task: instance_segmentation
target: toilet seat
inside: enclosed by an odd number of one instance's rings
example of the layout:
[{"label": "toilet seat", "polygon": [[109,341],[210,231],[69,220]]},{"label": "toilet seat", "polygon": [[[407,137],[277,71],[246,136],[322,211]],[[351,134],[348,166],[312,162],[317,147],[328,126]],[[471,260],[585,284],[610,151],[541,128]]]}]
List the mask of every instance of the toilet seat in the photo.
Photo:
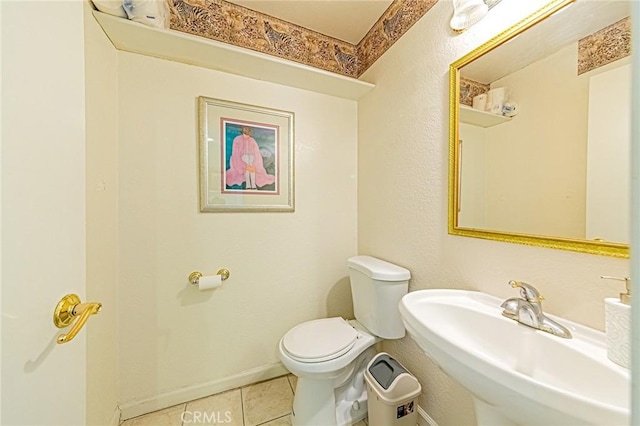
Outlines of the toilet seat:
[{"label": "toilet seat", "polygon": [[336,317],[310,321],[298,325],[287,332],[282,340],[282,345],[287,354],[293,359],[301,362],[310,363],[314,363],[328,361],[339,357],[351,350],[359,336],[358,331],[348,324],[343,318]]}]

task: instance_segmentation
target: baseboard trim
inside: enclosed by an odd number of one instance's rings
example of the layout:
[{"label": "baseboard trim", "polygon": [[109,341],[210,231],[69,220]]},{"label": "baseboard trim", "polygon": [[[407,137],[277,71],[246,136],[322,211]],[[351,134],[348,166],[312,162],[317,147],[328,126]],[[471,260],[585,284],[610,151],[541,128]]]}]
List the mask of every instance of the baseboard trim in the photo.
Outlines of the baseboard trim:
[{"label": "baseboard trim", "polygon": [[250,370],[222,379],[181,388],[176,390],[158,395],[147,399],[128,402],[120,405],[120,419],[125,420],[162,409],[232,389],[284,375],[289,373],[281,363],[277,363]]},{"label": "baseboard trim", "polygon": [[429,416],[429,414],[421,407],[419,405],[417,409],[418,413],[418,426],[438,426],[434,419]]}]

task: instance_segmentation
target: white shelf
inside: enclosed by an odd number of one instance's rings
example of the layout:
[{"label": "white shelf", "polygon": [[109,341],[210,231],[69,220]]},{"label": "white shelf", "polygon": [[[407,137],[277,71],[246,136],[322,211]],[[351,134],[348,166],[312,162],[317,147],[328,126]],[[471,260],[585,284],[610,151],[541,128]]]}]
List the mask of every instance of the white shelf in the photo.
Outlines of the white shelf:
[{"label": "white shelf", "polygon": [[460,122],[474,125],[487,128],[510,121],[512,118],[475,109],[464,104],[460,104]]},{"label": "white shelf", "polygon": [[354,100],[359,99],[374,88],[373,84],[293,62],[209,39],[172,30],[159,29],[97,11],[93,11],[94,16],[116,49],[198,66],[256,79]]}]

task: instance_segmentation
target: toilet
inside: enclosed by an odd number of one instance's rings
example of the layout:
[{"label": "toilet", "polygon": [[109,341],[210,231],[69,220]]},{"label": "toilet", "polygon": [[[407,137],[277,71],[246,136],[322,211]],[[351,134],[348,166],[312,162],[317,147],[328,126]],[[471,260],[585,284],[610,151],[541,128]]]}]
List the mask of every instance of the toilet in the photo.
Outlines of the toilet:
[{"label": "toilet", "polygon": [[279,341],[279,358],[288,370],[298,377],[292,412],[292,425],[297,426],[344,426],[356,423],[367,415],[367,395],[364,377],[366,366],[376,353],[373,345],[383,339],[398,339],[404,337],[405,331],[398,308],[399,300],[408,292],[409,270],[371,256],[356,256],[348,259],[347,263],[351,284],[355,320],[346,320],[340,317],[312,320],[293,327]]}]

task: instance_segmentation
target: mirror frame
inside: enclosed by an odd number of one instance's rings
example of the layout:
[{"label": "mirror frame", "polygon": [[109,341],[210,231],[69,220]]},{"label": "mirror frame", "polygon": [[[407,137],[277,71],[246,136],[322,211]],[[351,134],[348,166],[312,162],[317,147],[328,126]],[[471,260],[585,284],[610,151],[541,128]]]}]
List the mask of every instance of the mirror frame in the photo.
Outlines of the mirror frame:
[{"label": "mirror frame", "polygon": [[624,258],[629,258],[629,246],[625,244],[526,234],[458,227],[457,220],[457,215],[459,200],[459,173],[460,169],[459,158],[460,153],[459,146],[460,69],[471,62],[515,37],[559,11],[577,0],[554,0],[528,17],[491,39],[454,62],[450,65],[449,134],[449,166],[448,189],[449,200],[448,219],[448,232],[452,235],[486,239],[503,242],[522,244],[533,246],[566,250],[584,253]]}]

